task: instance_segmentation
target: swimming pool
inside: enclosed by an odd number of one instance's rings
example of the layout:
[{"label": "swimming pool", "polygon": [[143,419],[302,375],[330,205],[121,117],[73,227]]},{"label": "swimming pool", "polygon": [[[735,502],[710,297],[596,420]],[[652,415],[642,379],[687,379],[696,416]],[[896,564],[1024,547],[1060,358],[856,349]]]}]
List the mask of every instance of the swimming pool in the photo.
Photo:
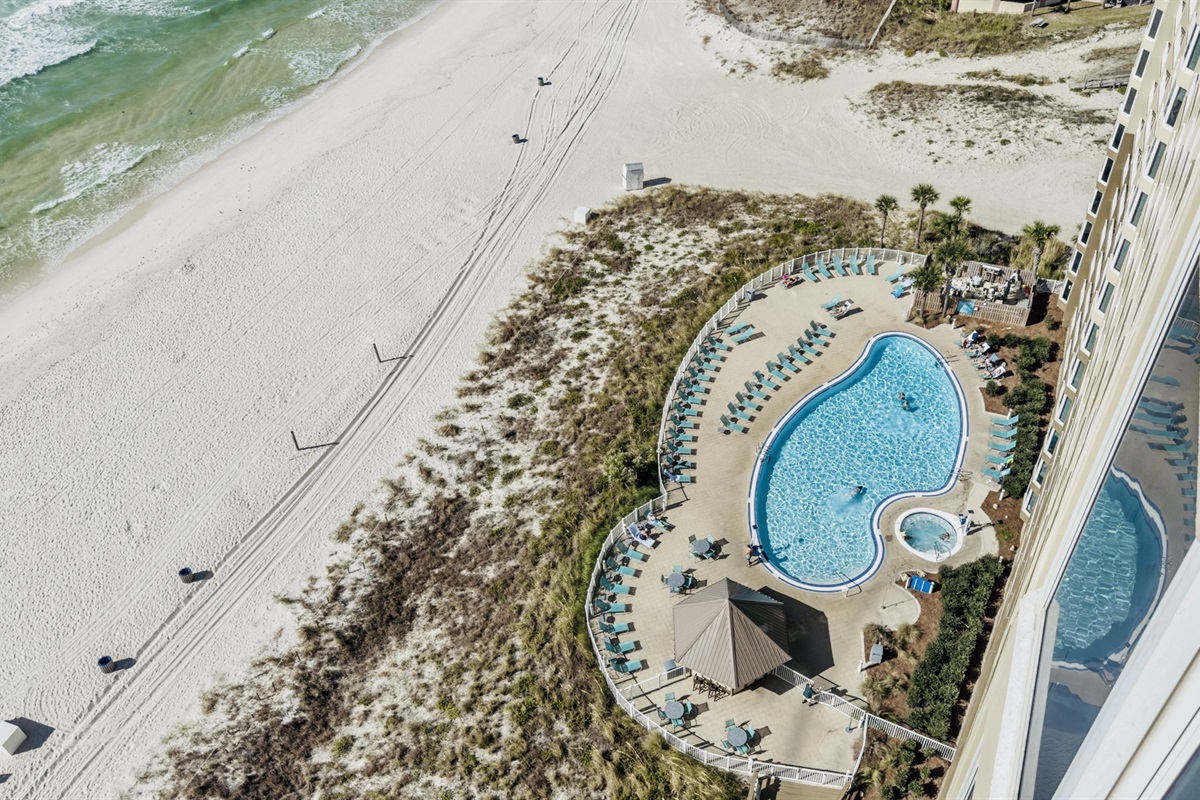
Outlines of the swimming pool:
[{"label": "swimming pool", "polygon": [[962,547],[961,524],[957,518],[950,514],[932,509],[917,509],[903,513],[896,522],[897,541],[913,553],[930,561],[939,562],[956,553]]},{"label": "swimming pool", "polygon": [[[790,410],[767,437],[752,475],[748,507],[752,538],[768,555],[767,567],[784,582],[810,591],[837,591],[874,573],[883,561],[883,544],[878,520],[886,504],[901,497],[942,494],[952,486],[965,450],[967,428],[965,399],[958,383],[934,348],[908,333],[887,333],[874,336],[853,366],[839,377],[806,396]],[[902,391],[910,403],[906,410],[898,399]]]}]

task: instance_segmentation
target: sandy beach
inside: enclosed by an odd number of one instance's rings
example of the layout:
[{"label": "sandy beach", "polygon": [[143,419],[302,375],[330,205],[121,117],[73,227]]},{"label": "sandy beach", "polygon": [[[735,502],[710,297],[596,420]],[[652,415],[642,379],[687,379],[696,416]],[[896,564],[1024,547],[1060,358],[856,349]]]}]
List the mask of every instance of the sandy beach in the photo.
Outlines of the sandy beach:
[{"label": "sandy beach", "polygon": [[[291,613],[274,598],[296,593],[336,550],[331,531],[428,429],[431,415],[452,399],[458,376],[473,365],[484,329],[577,206],[600,205],[619,194],[622,162],[644,161],[648,179],[775,192],[842,193],[869,200],[886,191],[904,200],[917,181],[972,198],[972,220],[1012,231],[1038,217],[1062,225],[1065,239],[1087,203],[1101,146],[1091,136],[991,157],[958,154],[950,143],[928,155],[861,107],[863,94],[883,79],[937,82],[1002,63],[876,53],[834,64],[830,79],[801,85],[728,75],[715,52],[747,46],[678,0],[602,0],[566,3],[451,0],[386,41],[359,66],[310,101],[225,152],[163,195],[147,200],[24,293],[0,304],[0,475],[1,553],[3,716],[44,725],[41,745],[0,766],[10,797],[108,798],[127,786],[166,732],[198,715],[199,695],[223,676],[243,671],[256,656],[292,640]],[[1051,72],[1062,54],[1042,53],[1008,60]],[[185,566],[212,576],[185,586],[175,576]],[[125,668],[103,676],[94,663],[107,654]],[[1117,102],[1111,93],[1086,100],[1099,109]]]}]

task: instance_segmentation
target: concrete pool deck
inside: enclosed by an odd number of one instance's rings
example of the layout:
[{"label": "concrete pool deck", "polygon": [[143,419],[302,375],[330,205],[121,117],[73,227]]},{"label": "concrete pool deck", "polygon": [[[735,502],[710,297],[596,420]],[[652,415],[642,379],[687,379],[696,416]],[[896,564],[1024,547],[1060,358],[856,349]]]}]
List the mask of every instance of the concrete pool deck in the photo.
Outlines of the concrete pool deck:
[{"label": "concrete pool deck", "polygon": [[[694,431],[693,483],[669,486],[665,518],[674,528],[662,535],[635,577],[625,577],[631,611],[618,617],[633,628],[619,639],[639,645],[628,658],[648,662],[642,680],[661,672],[664,662],[674,658],[672,608],[682,598],[661,585],[660,578],[679,564],[696,579],[697,590],[725,577],[783,601],[788,615],[791,667],[816,681],[818,687],[856,699],[863,676],[857,669],[863,656],[862,628],[871,622],[893,627],[916,620],[920,609],[912,595],[894,582],[903,571],[936,572],[938,565],[920,558],[893,541],[897,518],[904,510],[927,506],[957,515],[972,510],[976,531],[965,538],[961,551],[942,562],[956,566],[998,549],[982,502],[995,485],[979,477],[987,450],[989,420],[973,365],[956,345],[962,332],[943,326],[930,331],[905,322],[912,300],[893,298],[886,278],[896,265],[881,265],[880,276],[850,276],[785,288],[779,283],[764,288],[728,322],[749,322],[761,334],[740,345],[721,337],[731,348],[714,373]],[[803,396],[849,369],[874,334],[898,330],[921,338],[943,355],[963,388],[967,406],[969,435],[961,478],[945,495],[904,499],[889,506],[880,520],[886,553],[880,570],[857,586],[835,593],[813,593],[786,585],[760,566],[747,566],[744,554],[748,543],[747,494],[758,449],[774,424]],[[832,708],[803,706],[801,690],[770,676],[739,693],[714,700],[690,698],[700,708],[688,732],[675,732],[693,744],[719,751],[726,718],[766,731],[754,758],[825,770],[846,771],[855,767],[862,731],[846,732],[847,718]],[[753,373],[799,337],[811,319],[826,323],[834,335],[829,347],[771,395],[743,433],[720,434],[720,416]],[[688,678],[633,699],[634,705],[654,716],[667,690],[688,698],[692,683]],[[690,557],[689,535],[715,538],[722,554],[714,560],[696,561]],[[834,320],[820,306],[838,296],[853,299],[858,310],[841,320]],[[620,687],[633,682],[625,676],[613,675]]]}]

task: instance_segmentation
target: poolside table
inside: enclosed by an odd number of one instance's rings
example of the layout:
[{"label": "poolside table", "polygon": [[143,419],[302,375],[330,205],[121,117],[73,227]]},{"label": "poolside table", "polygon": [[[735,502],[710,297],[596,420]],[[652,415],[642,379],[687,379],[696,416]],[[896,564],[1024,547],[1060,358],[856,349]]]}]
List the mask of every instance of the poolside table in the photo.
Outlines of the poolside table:
[{"label": "poolside table", "polygon": [[736,726],[726,730],[726,737],[730,744],[736,747],[744,746],[747,742],[748,738],[747,732],[742,727]]},{"label": "poolside table", "polygon": [[672,572],[667,578],[667,585],[672,588],[682,588],[685,584],[686,578],[683,572]]},{"label": "poolside table", "polygon": [[711,544],[705,539],[696,539],[691,545],[693,553],[700,556],[707,554],[711,548]]},{"label": "poolside table", "polygon": [[679,720],[683,718],[685,710],[683,704],[678,701],[668,701],[664,707],[664,712],[670,720]]}]

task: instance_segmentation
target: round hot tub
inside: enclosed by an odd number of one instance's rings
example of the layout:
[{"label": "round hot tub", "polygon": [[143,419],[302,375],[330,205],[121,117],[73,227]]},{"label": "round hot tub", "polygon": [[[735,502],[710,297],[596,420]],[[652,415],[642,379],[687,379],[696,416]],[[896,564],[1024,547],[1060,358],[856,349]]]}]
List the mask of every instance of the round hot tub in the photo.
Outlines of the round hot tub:
[{"label": "round hot tub", "polygon": [[896,529],[896,540],[904,547],[919,557],[932,562],[940,562],[960,551],[963,541],[964,526],[959,518],[946,512],[927,508],[920,508],[904,512],[898,519]]}]

